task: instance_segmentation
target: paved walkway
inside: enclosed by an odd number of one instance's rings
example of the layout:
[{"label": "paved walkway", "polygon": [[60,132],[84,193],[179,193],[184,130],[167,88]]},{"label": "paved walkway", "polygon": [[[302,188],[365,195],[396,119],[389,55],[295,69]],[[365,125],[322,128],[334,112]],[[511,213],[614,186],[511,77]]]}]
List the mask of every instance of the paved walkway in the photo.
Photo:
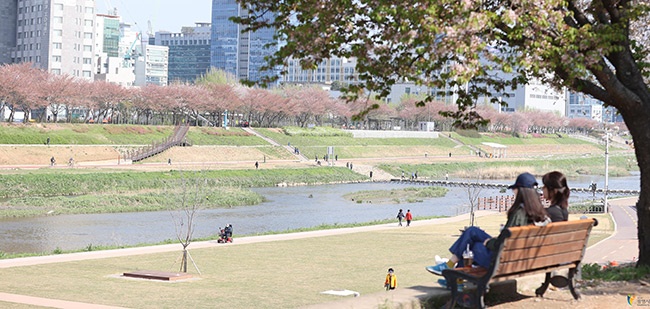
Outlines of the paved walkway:
[{"label": "paved walkway", "polygon": [[608,238],[589,248],[583,260],[586,263],[593,263],[606,264],[611,261],[615,261],[619,263],[629,263],[635,261],[639,254],[637,225],[638,219],[636,208],[636,204],[638,197],[628,198],[612,200],[609,202],[610,206],[610,211],[615,223],[615,232]]}]

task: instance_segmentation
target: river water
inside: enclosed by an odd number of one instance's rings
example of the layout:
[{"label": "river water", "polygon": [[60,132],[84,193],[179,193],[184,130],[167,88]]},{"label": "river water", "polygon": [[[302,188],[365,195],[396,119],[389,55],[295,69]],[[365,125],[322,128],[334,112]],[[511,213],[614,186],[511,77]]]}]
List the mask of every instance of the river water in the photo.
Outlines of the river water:
[{"label": "river water", "polygon": [[[383,204],[359,203],[348,201],[342,198],[343,194],[364,190],[386,190],[406,187],[403,183],[360,183],[334,185],[291,187],[253,188],[269,200],[259,205],[220,209],[202,210],[196,215],[194,237],[204,237],[216,234],[219,228],[227,224],[233,224],[235,235],[250,234],[310,227],[322,224],[342,224],[395,218],[398,209],[410,209],[415,216],[452,216],[464,212],[468,203],[468,191],[464,188],[451,188],[445,197],[428,199],[419,203]],[[131,245],[159,242],[168,239],[175,239],[175,229],[170,211],[155,212],[48,216],[33,218],[5,219],[0,220],[0,251],[10,253],[33,252],[50,252],[58,248],[65,250],[81,249],[90,245]],[[609,178],[609,189],[639,189],[639,176]],[[597,182],[599,188],[604,188],[604,178],[597,176],[584,176],[569,181],[570,187],[588,187],[592,181]],[[497,189],[481,189],[478,196],[488,196],[507,195],[511,192],[500,193]],[[591,194],[572,194],[572,200],[590,198]],[[508,183],[511,181],[493,181],[497,183]],[[449,179],[457,181],[461,179]]]}]

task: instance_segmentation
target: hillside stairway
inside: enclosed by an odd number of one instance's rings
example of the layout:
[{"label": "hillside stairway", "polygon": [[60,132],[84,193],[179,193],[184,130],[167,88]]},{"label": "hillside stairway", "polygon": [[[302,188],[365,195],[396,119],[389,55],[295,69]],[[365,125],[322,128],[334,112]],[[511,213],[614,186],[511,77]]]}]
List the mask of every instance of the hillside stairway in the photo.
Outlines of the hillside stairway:
[{"label": "hillside stairway", "polygon": [[189,130],[189,125],[179,125],[175,127],[175,128],[173,133],[167,138],[159,143],[153,142],[150,146],[146,146],[141,148],[137,150],[132,151],[125,155],[125,159],[130,160],[133,162],[137,162],[156,155],[161,153],[172,147],[177,146],[192,146],[186,137],[186,135]]}]

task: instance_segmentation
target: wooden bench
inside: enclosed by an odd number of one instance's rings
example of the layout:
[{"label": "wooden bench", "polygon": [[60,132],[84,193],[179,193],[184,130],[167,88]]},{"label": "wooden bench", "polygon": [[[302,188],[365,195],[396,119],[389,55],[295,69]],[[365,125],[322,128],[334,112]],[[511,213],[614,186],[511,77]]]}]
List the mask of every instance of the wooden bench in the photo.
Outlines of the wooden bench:
[{"label": "wooden bench", "polygon": [[477,290],[473,293],[472,301],[473,307],[485,308],[483,297],[487,291],[490,283],[502,281],[539,273],[546,273],[545,281],[535,292],[537,296],[543,296],[551,282],[551,272],[557,270],[568,269],[568,284],[570,291],[575,299],[579,299],[581,295],[575,290],[573,281],[585,252],[587,243],[592,227],[598,224],[597,219],[583,219],[570,221],[552,223],[544,227],[532,226],[514,227],[503,229],[497,239],[497,248],[492,257],[490,268],[476,267],[468,267],[443,270],[442,274],[452,292],[452,299],[450,303],[450,308],[454,307],[459,295],[457,279],[462,279],[475,285]]}]

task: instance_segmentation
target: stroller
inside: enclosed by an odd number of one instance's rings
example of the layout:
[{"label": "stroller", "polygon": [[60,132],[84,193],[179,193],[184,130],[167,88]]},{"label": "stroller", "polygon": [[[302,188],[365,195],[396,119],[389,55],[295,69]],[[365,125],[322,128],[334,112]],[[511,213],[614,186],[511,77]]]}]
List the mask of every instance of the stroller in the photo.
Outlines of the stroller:
[{"label": "stroller", "polygon": [[231,243],[233,242],[232,235],[232,225],[227,225],[224,229],[220,229],[218,241],[218,243],[226,243],[230,242]]}]

